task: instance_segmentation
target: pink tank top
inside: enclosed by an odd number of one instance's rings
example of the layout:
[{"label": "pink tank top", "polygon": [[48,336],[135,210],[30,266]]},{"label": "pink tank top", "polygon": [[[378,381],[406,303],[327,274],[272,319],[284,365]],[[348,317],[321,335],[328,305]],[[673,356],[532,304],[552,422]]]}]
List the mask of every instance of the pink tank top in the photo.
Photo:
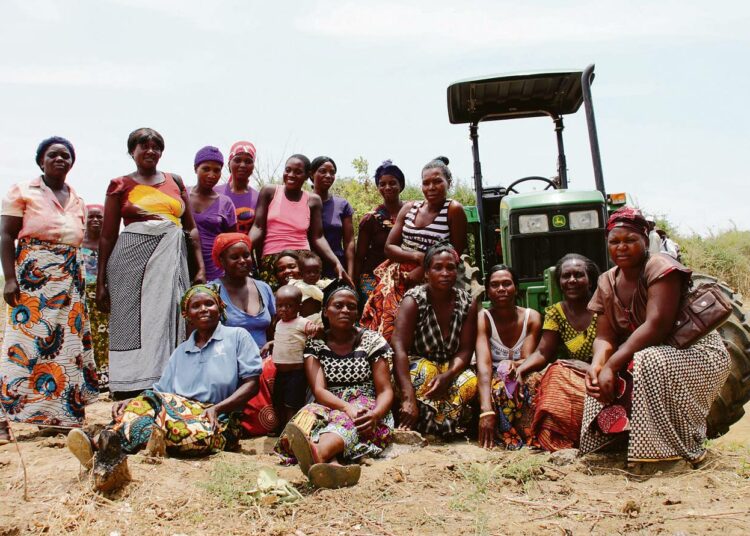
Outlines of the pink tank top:
[{"label": "pink tank top", "polygon": [[310,210],[308,204],[309,193],[303,191],[299,201],[293,202],[287,199],[283,186],[277,186],[274,196],[269,206],[266,221],[266,234],[263,247],[263,255],[274,254],[286,249],[297,250],[310,250],[307,234],[310,224]]}]

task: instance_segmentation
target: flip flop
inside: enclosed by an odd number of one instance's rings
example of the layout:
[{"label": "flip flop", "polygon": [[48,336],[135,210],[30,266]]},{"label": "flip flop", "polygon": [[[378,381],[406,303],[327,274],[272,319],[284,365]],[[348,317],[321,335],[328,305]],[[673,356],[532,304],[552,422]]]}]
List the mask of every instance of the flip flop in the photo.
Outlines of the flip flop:
[{"label": "flip flop", "polygon": [[91,469],[93,466],[93,462],[94,452],[92,443],[89,437],[80,429],[72,429],[67,436],[67,446],[70,451],[86,469]]},{"label": "flip flop", "polygon": [[309,468],[308,477],[311,483],[318,488],[333,489],[352,486],[357,484],[361,475],[361,466],[357,465],[348,465],[344,466],[336,464],[326,463],[318,463]]},{"label": "flip flop", "polygon": [[289,422],[284,429],[282,435],[286,436],[292,451],[304,475],[307,476],[311,466],[319,462],[317,454],[307,436],[301,428],[293,422]]}]

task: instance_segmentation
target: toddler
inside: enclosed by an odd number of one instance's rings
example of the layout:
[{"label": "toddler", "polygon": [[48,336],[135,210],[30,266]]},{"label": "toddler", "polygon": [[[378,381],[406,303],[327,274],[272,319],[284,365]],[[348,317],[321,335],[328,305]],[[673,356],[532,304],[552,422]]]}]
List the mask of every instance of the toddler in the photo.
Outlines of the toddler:
[{"label": "toddler", "polygon": [[300,253],[298,263],[299,274],[300,279],[293,278],[289,279],[289,284],[299,288],[302,294],[302,302],[301,315],[305,317],[309,320],[320,324],[320,314],[323,295],[323,289],[332,281],[329,279],[321,279],[322,269],[322,262],[319,256],[311,251],[305,251]]}]

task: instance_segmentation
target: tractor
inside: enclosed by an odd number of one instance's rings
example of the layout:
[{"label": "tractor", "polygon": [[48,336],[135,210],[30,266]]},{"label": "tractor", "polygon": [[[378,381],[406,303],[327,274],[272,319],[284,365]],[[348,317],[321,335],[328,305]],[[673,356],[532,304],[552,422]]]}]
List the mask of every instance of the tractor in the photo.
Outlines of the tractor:
[{"label": "tractor", "polygon": [[[470,226],[471,253],[480,277],[493,265],[504,262],[517,272],[520,284],[519,295],[523,305],[544,313],[544,308],[562,299],[553,272],[556,261],[567,253],[579,253],[593,260],[603,272],[611,266],[606,247],[605,226],[610,212],[631,202],[625,193],[606,194],[591,91],[594,74],[594,64],[584,69],[494,76],[458,81],[447,88],[449,121],[453,124],[468,124],[472,146],[474,186],[477,200],[476,206],[465,207]],[[551,178],[539,175],[522,177],[505,186],[484,187],[479,152],[479,124],[484,122],[541,117],[552,119],[557,145],[556,172]],[[744,414],[743,406],[750,398],[750,327],[738,295],[722,283],[721,287],[734,306],[733,315],[718,329],[732,357],[731,374],[711,409],[708,419],[709,438],[721,435]],[[588,190],[568,190],[568,172],[563,140],[564,116],[576,113],[584,105],[596,189]],[[527,183],[539,183],[541,190],[519,193],[518,186]],[[693,274],[694,283],[717,280],[707,275]]]}]

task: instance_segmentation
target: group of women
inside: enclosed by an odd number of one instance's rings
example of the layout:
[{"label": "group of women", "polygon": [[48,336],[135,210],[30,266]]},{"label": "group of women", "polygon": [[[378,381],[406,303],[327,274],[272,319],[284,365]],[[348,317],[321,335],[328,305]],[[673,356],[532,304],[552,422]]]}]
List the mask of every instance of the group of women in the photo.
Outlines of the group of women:
[{"label": "group of women", "polygon": [[[277,433],[278,422],[271,401],[275,368],[259,352],[274,335],[275,289],[300,275],[300,259],[312,249],[323,259],[325,275],[334,279],[324,290],[320,306],[323,329],[306,343],[304,352],[309,401],[282,431],[276,450],[285,461],[296,461],[314,484],[325,487],[349,486],[359,478],[359,465],[348,463],[385,450],[395,426],[445,438],[476,431],[481,445],[534,446],[551,450],[579,446],[585,454],[626,436],[631,461],[681,457],[696,463],[703,457],[706,413],[728,374],[729,356],[715,332],[683,351],[664,345],[691,272],[669,256],[648,254],[648,227],[640,212],[627,208],[612,214],[607,227],[609,252],[615,267],[600,276],[594,263],[578,254],[565,255],[554,271],[564,299],[540,313],[517,305],[518,281],[511,267],[497,264],[486,276],[487,309],[457,283],[467,228],[463,206],[448,196],[453,178],[444,156],[426,163],[421,174],[423,200],[401,202],[405,174],[389,160],[376,169],[375,181],[384,202],[361,218],[356,246],[350,203],[329,193],[338,168],[332,158],[291,155],[284,165],[282,183],[254,191],[249,184],[257,154],[251,142],[235,142],[229,153],[230,182],[217,187],[225,161],[216,147],[203,147],[194,158],[197,186],[187,190],[179,176],[156,169],[166,144],[153,129],[137,129],[126,144],[137,170],[110,181],[104,206],[85,205],[65,180],[77,156],[70,141],[55,136],[43,141],[36,152],[41,177],[14,185],[2,203],[0,249],[9,314],[0,360],[0,404],[7,419],[70,430],[69,446],[85,466],[99,459],[108,466],[143,447],[200,454],[234,446],[239,435]],[[112,424],[95,439],[81,432],[86,405],[96,399],[104,375],[115,400]],[[0,443],[9,439],[8,423],[0,421]],[[118,485],[104,476],[101,490]],[[311,179],[312,192],[302,188]]]}]

